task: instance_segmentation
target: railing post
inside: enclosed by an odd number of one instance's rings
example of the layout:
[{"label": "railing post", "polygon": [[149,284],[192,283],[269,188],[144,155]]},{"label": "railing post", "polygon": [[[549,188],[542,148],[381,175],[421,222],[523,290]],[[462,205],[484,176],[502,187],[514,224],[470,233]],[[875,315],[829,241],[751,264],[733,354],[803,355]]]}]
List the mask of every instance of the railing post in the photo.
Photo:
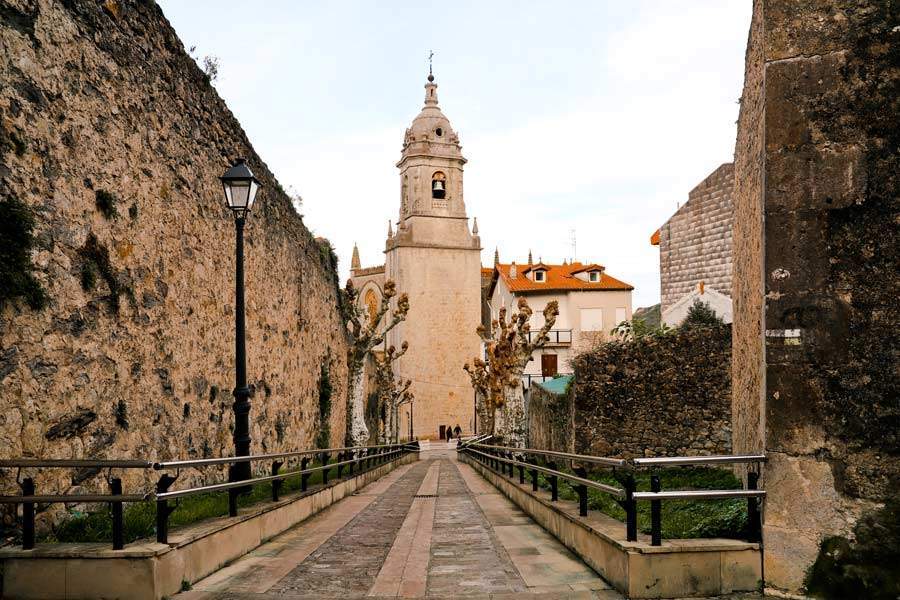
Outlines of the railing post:
[{"label": "railing post", "polygon": [[[23,502],[23,549],[27,550],[35,548],[35,511],[33,502]],[[23,496],[31,496],[35,495],[35,487],[33,478],[24,478],[20,485]]]},{"label": "railing post", "polygon": [[[761,520],[759,508],[759,499],[750,497],[748,500],[748,541],[753,542],[757,542],[761,541]],[[759,473],[750,470],[747,475],[747,490],[754,490],[758,489],[758,483]]]},{"label": "railing post", "polygon": [[[587,516],[588,512],[588,487],[584,484],[579,484],[573,487],[579,498],[579,516]],[[586,479],[587,477],[587,473],[584,467],[573,467],[573,472],[580,477]]]},{"label": "railing post", "polygon": [[[519,483],[524,485],[525,481],[525,466],[522,464],[517,465],[519,473]],[[525,461],[525,457],[524,454],[521,458],[520,463]]]},{"label": "railing post", "polygon": [[[558,475],[550,475],[549,479],[551,487],[551,501],[558,501]],[[551,462],[547,462],[547,466],[554,471],[559,470],[555,462],[549,461]]]},{"label": "railing post", "polygon": [[[119,501],[114,501],[110,503],[112,518],[112,541],[114,550],[120,550],[124,548],[123,502]],[[122,495],[122,483],[120,478],[114,478],[109,481],[112,496]]]},{"label": "railing post", "polygon": [[[276,503],[279,499],[279,492],[284,480],[282,479],[272,479],[272,501]],[[271,475],[274,476],[279,473],[280,469],[283,465],[283,461],[273,461],[271,468]]]},{"label": "railing post", "polygon": [[[651,545],[656,546],[661,546],[661,501],[657,499],[651,501]],[[651,485],[651,492],[661,492],[661,487],[659,475],[651,475],[650,481]]]},{"label": "railing post", "polygon": [[[308,484],[308,480],[311,474],[308,473],[301,473],[301,492],[307,491]],[[301,471],[305,471],[307,468],[310,460],[308,456],[303,456],[301,460]]]},{"label": "railing post", "polygon": [[[533,468],[529,470],[532,482],[532,491],[537,492],[539,487],[538,480],[538,473],[537,469]],[[532,464],[536,464],[536,459],[532,458],[529,462]]]},{"label": "railing post", "polygon": [[[229,517],[237,517],[237,499],[240,493],[240,488],[230,488],[228,491],[228,495]],[[237,481],[239,469],[235,464],[229,466],[229,482]]]},{"label": "railing post", "polygon": [[336,466],[337,474],[337,479],[341,479],[344,466],[345,465],[339,464],[343,462],[344,456],[344,452],[339,452],[337,455],[337,461],[338,465]]},{"label": "railing post", "polygon": [[626,541],[637,541],[637,517],[636,502],[633,496],[636,488],[636,485],[633,474],[629,473],[625,477],[624,482],[625,496],[625,500],[623,504],[626,514]]},{"label": "railing post", "polygon": [[327,467],[330,457],[328,453],[322,452],[320,455],[321,465],[326,468],[322,468],[322,480],[323,486],[327,485],[328,481],[328,473],[330,469]]},{"label": "railing post", "polygon": [[348,477],[353,477],[354,473],[354,467],[356,463],[356,451],[350,450],[347,454],[347,458],[352,461],[348,466]]},{"label": "railing post", "polygon": [[[174,509],[168,506],[167,500],[163,499],[159,499],[156,503],[156,524],[157,542],[167,545],[168,527],[168,517]],[[168,492],[168,489],[177,478],[164,473],[158,481],[156,487],[156,494]]]}]

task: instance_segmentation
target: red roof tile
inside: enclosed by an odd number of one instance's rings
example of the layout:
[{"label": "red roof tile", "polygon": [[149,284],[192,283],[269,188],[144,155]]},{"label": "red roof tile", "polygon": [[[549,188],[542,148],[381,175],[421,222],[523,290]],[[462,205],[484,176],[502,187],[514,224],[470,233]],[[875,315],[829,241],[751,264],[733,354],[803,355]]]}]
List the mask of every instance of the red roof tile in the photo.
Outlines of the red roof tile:
[{"label": "red roof tile", "polygon": [[[546,271],[545,282],[535,282],[524,275],[530,268],[526,265],[517,265],[518,276],[514,279],[509,276],[510,264],[497,264],[497,274],[501,277],[509,290],[515,293],[546,292],[555,291],[588,291],[592,290],[621,291],[627,291],[634,290],[633,286],[609,275],[603,270],[599,281],[594,283],[576,278],[575,274],[593,268],[602,269],[601,265],[585,265],[577,262],[566,265],[554,265],[540,264]],[[537,265],[531,267],[532,271]]]}]

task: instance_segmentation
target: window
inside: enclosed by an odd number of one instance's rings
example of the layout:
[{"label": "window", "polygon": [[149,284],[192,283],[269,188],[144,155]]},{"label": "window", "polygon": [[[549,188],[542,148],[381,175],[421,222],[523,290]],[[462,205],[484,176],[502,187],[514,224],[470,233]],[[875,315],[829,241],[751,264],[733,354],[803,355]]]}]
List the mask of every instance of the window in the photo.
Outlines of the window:
[{"label": "window", "polygon": [[377,295],[373,289],[368,289],[365,295],[364,300],[370,323],[373,323],[377,314],[379,301],[378,300]]},{"label": "window", "polygon": [[443,132],[442,128],[439,127],[435,129],[435,133],[437,137],[442,137],[443,133]]},{"label": "window", "polygon": [[435,199],[444,199],[446,196],[446,175],[442,172],[438,171],[433,174],[432,181],[432,197]]},{"label": "window", "polygon": [[545,271],[543,270],[538,270],[534,272],[534,280],[537,282],[544,282],[545,280]]},{"label": "window", "polygon": [[581,331],[603,331],[603,312],[601,308],[584,308],[580,310],[581,322]]},{"label": "window", "polygon": [[600,272],[598,271],[591,271],[589,274],[589,281],[595,283],[600,281]]}]

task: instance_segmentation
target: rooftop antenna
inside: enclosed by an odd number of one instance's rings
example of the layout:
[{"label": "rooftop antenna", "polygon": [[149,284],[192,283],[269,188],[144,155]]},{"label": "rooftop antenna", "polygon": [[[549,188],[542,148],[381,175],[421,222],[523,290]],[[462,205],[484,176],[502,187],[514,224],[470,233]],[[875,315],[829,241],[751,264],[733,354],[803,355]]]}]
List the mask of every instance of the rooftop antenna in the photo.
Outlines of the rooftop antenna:
[{"label": "rooftop antenna", "polygon": [[576,231],[573,227],[570,231],[571,262],[573,263],[576,261],[577,251],[577,242]]}]

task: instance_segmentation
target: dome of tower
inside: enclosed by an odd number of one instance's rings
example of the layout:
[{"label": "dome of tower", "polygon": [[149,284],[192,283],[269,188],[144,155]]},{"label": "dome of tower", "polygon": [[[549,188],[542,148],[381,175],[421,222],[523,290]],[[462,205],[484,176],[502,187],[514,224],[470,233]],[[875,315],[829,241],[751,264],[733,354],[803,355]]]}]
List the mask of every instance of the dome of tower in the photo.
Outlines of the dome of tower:
[{"label": "dome of tower", "polygon": [[405,134],[403,148],[403,157],[414,155],[426,155],[462,159],[461,148],[457,134],[452,128],[448,118],[443,113],[438,106],[437,87],[433,80],[433,76],[429,75],[429,79],[425,86],[426,91],[424,107],[414,119]]}]

